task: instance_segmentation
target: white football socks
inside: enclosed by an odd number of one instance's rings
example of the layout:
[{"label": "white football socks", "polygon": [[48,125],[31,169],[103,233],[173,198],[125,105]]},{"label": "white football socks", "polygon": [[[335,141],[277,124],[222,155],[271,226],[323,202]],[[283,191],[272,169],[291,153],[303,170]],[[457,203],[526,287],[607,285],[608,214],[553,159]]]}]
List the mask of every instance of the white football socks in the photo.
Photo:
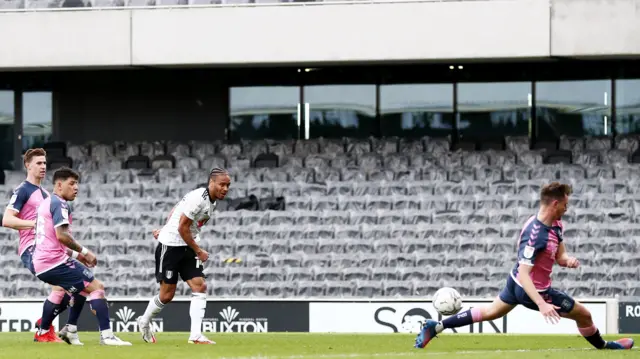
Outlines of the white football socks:
[{"label": "white football socks", "polygon": [[207,297],[206,293],[192,293],[190,308],[191,326],[191,330],[190,339],[197,339],[202,333],[202,322],[205,314]]},{"label": "white football socks", "polygon": [[77,332],[77,325],[66,324],[68,325],[66,325],[68,332],[75,333]]},{"label": "white football socks", "polygon": [[143,315],[143,317],[144,321],[148,322],[154,317],[161,312],[165,305],[165,304],[160,301],[159,296],[160,295],[156,295],[150,300],[148,305]]}]

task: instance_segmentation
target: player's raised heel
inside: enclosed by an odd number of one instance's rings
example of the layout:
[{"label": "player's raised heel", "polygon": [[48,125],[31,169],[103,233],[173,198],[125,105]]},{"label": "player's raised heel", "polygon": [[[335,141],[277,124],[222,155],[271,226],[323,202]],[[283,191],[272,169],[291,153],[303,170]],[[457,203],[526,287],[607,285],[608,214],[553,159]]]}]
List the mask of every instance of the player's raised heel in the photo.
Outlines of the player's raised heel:
[{"label": "player's raised heel", "polygon": [[68,326],[64,326],[61,330],[58,335],[58,337],[70,345],[76,345],[80,346],[84,345],[79,339],[79,337],[77,331],[70,331]]},{"label": "player's raised heel", "polygon": [[156,339],[152,331],[148,322],[144,321],[143,317],[142,316],[137,318],[137,322],[140,333],[141,332],[143,340],[148,343],[156,343]]},{"label": "player's raised heel", "polygon": [[422,327],[420,332],[416,338],[414,347],[421,349],[425,347],[436,335],[436,327],[439,322],[432,320],[427,320]]},{"label": "player's raised heel", "polygon": [[188,343],[191,344],[208,344],[212,345],[217,343],[209,339],[203,335],[200,336],[196,338],[189,338]]},{"label": "player's raised heel", "polygon": [[611,341],[607,342],[604,349],[619,350],[627,350],[632,348],[634,344],[634,340],[630,338],[625,338],[614,341]]}]

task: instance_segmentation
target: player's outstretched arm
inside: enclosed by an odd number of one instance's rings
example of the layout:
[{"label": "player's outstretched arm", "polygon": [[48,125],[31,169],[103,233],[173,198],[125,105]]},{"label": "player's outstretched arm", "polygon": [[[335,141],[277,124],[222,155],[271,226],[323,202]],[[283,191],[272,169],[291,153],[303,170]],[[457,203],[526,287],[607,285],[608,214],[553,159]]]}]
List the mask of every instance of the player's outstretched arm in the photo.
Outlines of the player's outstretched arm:
[{"label": "player's outstretched arm", "polygon": [[72,255],[74,258],[78,258],[77,256],[73,256],[77,253],[84,256],[84,260],[90,265],[95,266],[97,263],[97,259],[93,253],[89,250],[78,243],[73,237],[69,231],[69,227],[66,223],[55,228],[56,232],[57,239],[65,246],[72,251]]},{"label": "player's outstretched arm", "polygon": [[556,260],[557,264],[563,267],[572,268],[578,268],[580,263],[578,259],[567,254],[565,245],[561,242],[558,247],[556,255]]},{"label": "player's outstretched arm", "polygon": [[203,262],[208,259],[208,253],[199,247],[193,238],[191,231],[191,225],[193,224],[193,220],[183,214],[182,214],[180,218],[178,229],[180,235],[187,245],[195,252],[199,259]]},{"label": "player's outstretched arm", "polygon": [[9,208],[7,208],[4,213],[2,220],[2,226],[16,230],[20,230],[31,229],[35,227],[35,220],[24,220],[17,217],[19,212],[17,212]]}]

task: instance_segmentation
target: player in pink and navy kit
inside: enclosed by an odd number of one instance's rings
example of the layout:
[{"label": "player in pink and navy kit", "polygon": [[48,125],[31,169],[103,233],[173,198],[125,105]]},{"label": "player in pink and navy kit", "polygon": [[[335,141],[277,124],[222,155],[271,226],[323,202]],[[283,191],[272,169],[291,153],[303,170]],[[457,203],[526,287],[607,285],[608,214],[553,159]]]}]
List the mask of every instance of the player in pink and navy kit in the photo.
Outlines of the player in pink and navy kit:
[{"label": "player in pink and navy kit", "polygon": [[577,259],[568,255],[563,242],[563,227],[561,219],[567,209],[568,200],[572,190],[569,185],[553,182],[543,187],[540,196],[540,208],[538,214],[528,219],[520,235],[518,243],[518,261],[508,277],[506,286],[493,303],[487,306],[471,309],[448,318],[440,322],[428,320],[417,337],[414,347],[423,348],[439,333],[445,329],[466,326],[476,322],[494,320],[507,314],[519,304],[540,312],[549,323],[557,323],[562,317],[574,320],[582,336],[593,346],[598,349],[631,349],[634,343],[632,339],[626,338],[615,341],[605,341],[594,324],[589,310],[564,292],[554,289],[551,285],[551,275],[554,263],[569,268],[576,268],[580,265]]},{"label": "player in pink and navy kit", "polygon": [[[67,249],[71,249],[76,253],[80,253],[89,259],[92,265],[96,264],[97,260],[91,252],[77,243],[73,237],[71,231],[72,218],[67,201],[72,201],[77,197],[79,174],[68,168],[60,168],[53,175],[54,193],[42,202],[38,209],[36,232],[36,245],[33,257],[33,266],[37,277],[44,282],[61,287],[66,291],[72,294],[79,294],[89,297],[89,303],[97,317],[101,334],[100,343],[105,345],[124,346],[132,343],[122,341],[113,334],[110,326],[109,311],[105,295],[104,285],[96,279],[90,269],[77,260],[76,255],[69,256]],[[42,327],[37,335],[44,335],[49,329],[47,325],[43,320]]]},{"label": "player in pink and navy kit", "polygon": [[[19,234],[19,254],[23,264],[31,273],[35,275],[32,262],[35,240],[35,225],[37,214],[37,209],[42,202],[49,197],[49,193],[41,187],[41,182],[44,178],[46,173],[46,152],[40,148],[28,150],[24,156],[24,164],[27,170],[27,179],[15,189],[3,217],[3,226],[17,230]],[[35,324],[39,330],[42,322],[49,323],[50,331],[45,335],[35,337],[35,341],[46,342],[63,342],[56,336],[55,329],[51,324],[57,315],[63,312],[69,306],[71,297],[60,287],[54,286],[49,298],[44,302],[42,318]],[[60,338],[72,345],[66,326],[59,334]],[[70,317],[79,316],[80,311],[71,310]],[[77,296],[76,300],[82,301],[85,299]],[[75,342],[73,344],[81,345],[83,343]]]}]

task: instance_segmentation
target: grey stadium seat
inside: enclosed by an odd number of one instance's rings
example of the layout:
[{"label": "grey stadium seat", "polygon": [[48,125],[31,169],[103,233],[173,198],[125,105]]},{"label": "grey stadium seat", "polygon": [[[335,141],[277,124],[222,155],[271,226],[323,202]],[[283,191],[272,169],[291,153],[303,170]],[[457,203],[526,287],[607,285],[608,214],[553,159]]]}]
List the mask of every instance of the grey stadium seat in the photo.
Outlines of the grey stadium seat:
[{"label": "grey stadium seat", "polygon": [[[103,276],[120,285],[116,294],[145,297],[156,291],[153,275],[155,242],[150,231],[166,223],[168,213],[183,195],[206,181],[211,166],[236,167],[230,192],[203,231],[201,245],[214,255],[206,269],[215,284],[209,288],[210,295],[233,296],[247,295],[286,298],[298,296],[378,297],[383,296],[428,296],[444,285],[453,286],[466,296],[494,297],[515,265],[516,243],[524,222],[537,211],[540,186],[552,178],[568,181],[575,187],[564,229],[565,246],[583,262],[582,271],[555,269],[554,278],[559,285],[583,296],[633,294],[640,264],[640,189],[640,170],[625,161],[638,139],[617,138],[613,150],[606,147],[607,139],[561,139],[559,148],[571,150],[576,164],[541,165],[544,152],[530,151],[527,137],[506,139],[507,151],[451,152],[449,139],[318,139],[307,141],[245,141],[241,144],[166,142],[166,154],[176,157],[176,168],[143,173],[120,169],[124,158],[141,153],[152,158],[165,153],[163,143],[139,143],[99,144],[69,146],[68,155],[84,165],[82,195],[73,205],[76,237],[104,257]],[[259,198],[284,196],[285,210],[236,211],[229,207],[230,201],[253,194]],[[8,268],[17,268],[16,246],[14,233],[0,229],[0,253],[5,254],[0,264]],[[278,154],[280,168],[246,168],[261,152]],[[25,179],[22,172],[11,172],[13,184],[0,187],[0,196],[9,196],[14,185]],[[243,263],[230,268],[220,261],[233,256],[243,257]],[[45,292],[46,288],[24,286],[19,295]],[[5,275],[15,281],[28,279],[10,270]],[[17,286],[1,289],[12,296],[18,293]],[[189,294],[188,286],[180,285],[179,294]]]}]

